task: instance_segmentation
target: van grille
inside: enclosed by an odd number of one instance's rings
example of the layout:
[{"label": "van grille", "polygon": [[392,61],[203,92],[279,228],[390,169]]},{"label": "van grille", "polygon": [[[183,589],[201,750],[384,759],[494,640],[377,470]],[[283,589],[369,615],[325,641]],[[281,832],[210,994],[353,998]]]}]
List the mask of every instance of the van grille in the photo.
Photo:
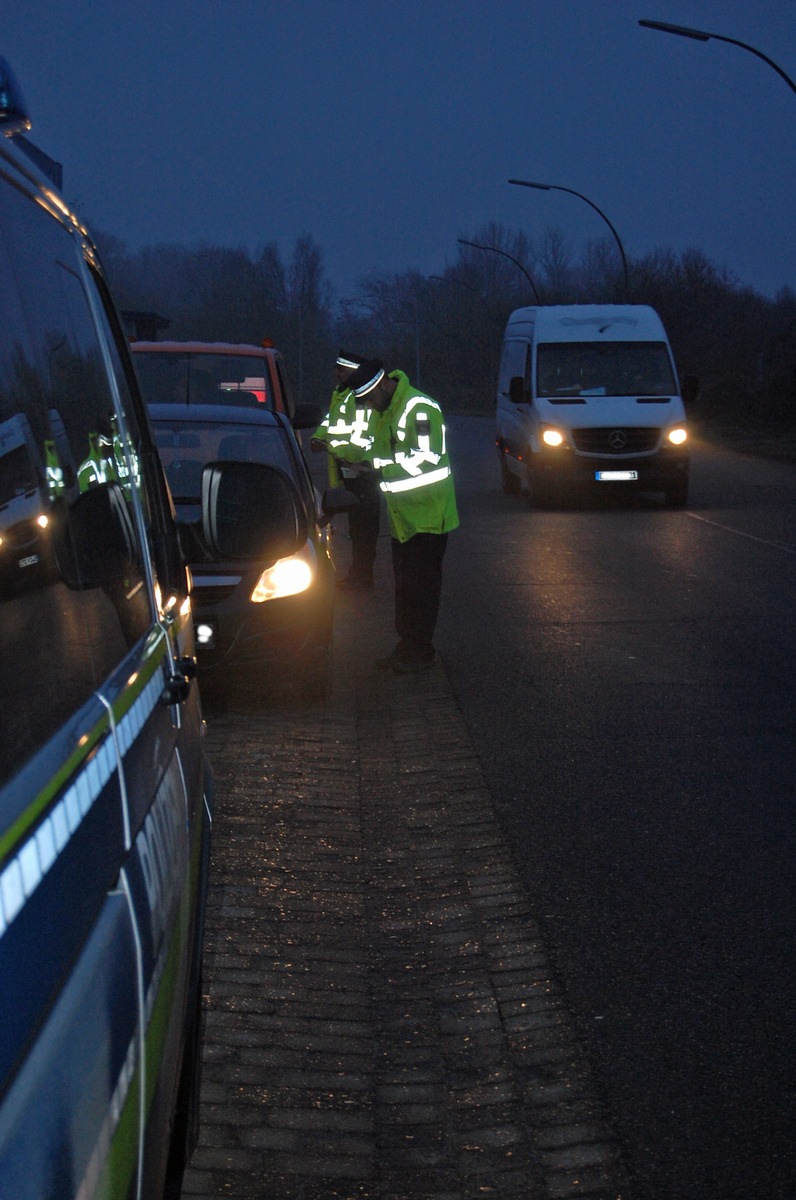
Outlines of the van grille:
[{"label": "van grille", "polygon": [[659,428],[641,427],[618,427],[582,428],[573,428],[572,435],[574,447],[579,453],[619,456],[653,452],[657,449],[661,432]]}]

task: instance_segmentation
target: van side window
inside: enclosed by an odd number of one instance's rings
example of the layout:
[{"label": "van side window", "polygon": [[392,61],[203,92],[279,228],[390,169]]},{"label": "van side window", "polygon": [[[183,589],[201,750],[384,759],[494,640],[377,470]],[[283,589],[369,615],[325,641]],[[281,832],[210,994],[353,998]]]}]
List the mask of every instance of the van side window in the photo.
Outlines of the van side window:
[{"label": "van side window", "polygon": [[7,779],[81,705],[152,624],[152,606],[144,553],[131,500],[137,466],[118,416],[84,286],[80,252],[75,240],[50,213],[5,183],[0,189],[0,279],[5,317],[0,325],[0,689],[15,702],[4,706],[0,739],[0,781]]}]

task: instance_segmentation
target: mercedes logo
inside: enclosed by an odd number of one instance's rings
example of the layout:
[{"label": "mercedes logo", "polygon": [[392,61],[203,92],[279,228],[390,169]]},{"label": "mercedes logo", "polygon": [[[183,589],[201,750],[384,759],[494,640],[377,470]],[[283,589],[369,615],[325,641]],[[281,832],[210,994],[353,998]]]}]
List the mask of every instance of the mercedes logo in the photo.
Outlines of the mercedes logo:
[{"label": "mercedes logo", "polygon": [[626,447],[627,443],[627,434],[622,430],[617,429],[612,431],[608,435],[608,440],[609,444],[613,450],[620,451]]}]

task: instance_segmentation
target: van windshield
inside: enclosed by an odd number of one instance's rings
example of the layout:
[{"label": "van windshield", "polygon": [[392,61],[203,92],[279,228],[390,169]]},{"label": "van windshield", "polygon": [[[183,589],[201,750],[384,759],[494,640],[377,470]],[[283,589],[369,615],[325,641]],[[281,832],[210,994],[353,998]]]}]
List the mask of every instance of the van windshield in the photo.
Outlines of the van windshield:
[{"label": "van windshield", "polygon": [[536,396],[554,398],[615,396],[670,396],[676,393],[677,387],[665,342],[612,342],[560,342],[539,344],[537,349],[536,382]]}]

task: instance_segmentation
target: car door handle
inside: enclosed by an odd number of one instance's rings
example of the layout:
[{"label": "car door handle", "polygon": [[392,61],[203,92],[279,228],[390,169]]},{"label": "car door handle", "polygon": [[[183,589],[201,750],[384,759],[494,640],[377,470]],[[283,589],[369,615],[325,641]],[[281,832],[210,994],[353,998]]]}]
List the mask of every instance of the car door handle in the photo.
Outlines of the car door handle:
[{"label": "car door handle", "polygon": [[182,703],[187,699],[190,692],[191,681],[197,674],[197,662],[195,658],[188,656],[183,656],[174,662],[175,672],[168,677],[161,696],[162,703],[169,706]]}]

